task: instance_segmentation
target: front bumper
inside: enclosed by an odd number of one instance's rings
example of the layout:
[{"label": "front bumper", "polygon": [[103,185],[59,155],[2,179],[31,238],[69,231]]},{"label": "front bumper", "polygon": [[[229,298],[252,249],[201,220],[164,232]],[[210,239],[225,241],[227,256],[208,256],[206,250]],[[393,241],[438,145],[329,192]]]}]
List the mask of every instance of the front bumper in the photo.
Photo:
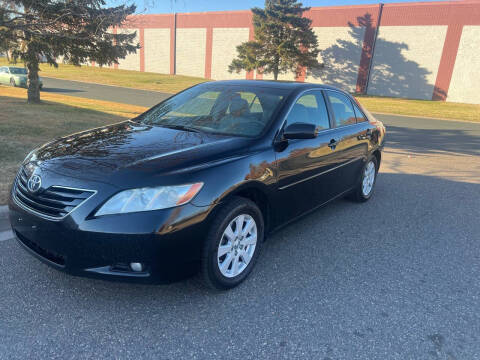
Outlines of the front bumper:
[{"label": "front bumper", "polygon": [[[163,283],[175,281],[189,276],[195,272],[198,267],[203,239],[209,227],[210,207],[199,207],[189,204],[177,208],[137,213],[104,216],[95,218],[87,216],[81,211],[73,213],[60,221],[53,221],[41,218],[20,207],[13,199],[9,200],[9,215],[12,228],[20,244],[30,253],[45,263],[57,269],[74,275],[108,279],[128,280],[151,283]],[[132,261],[144,264],[144,271],[138,272],[131,271],[128,266]]]}]

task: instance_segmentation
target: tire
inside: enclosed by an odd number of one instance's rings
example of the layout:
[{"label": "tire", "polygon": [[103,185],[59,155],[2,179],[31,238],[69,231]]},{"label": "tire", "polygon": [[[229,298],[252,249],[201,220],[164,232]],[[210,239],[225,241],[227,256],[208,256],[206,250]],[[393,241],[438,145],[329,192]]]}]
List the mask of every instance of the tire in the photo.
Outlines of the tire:
[{"label": "tire", "polygon": [[[359,202],[366,202],[371,198],[373,194],[378,172],[378,162],[376,157],[372,155],[366,162],[362,168],[358,185],[349,197],[352,200]],[[368,187],[364,182],[371,184]],[[366,179],[366,176],[370,176],[370,179]],[[373,174],[371,173],[372,169],[373,165]]]},{"label": "tire", "polygon": [[[252,270],[260,254],[264,237],[264,222],[262,214],[256,204],[246,198],[234,197],[216,214],[204,244],[201,262],[201,273],[203,282],[207,287],[218,290],[226,290],[235,287],[245,280]],[[241,221],[243,233],[237,233],[237,225]],[[252,249],[255,232],[256,242]],[[255,225],[251,224],[252,219]],[[231,232],[227,230],[228,226]]]},{"label": "tire", "polygon": [[16,87],[16,83],[14,79],[12,77],[10,80],[10,84],[12,87]]}]

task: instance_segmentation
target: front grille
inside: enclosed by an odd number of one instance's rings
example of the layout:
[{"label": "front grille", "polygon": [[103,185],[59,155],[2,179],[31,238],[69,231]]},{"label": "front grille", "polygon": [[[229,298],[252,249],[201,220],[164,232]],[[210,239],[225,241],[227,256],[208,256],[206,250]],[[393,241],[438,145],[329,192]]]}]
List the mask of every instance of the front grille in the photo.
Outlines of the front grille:
[{"label": "front grille", "polygon": [[51,251],[44,249],[37,244],[29,240],[16,231],[15,232],[15,233],[19,241],[31,250],[39,255],[44,258],[60,266],[65,266],[65,258],[62,256]]},{"label": "front grille", "polygon": [[28,210],[40,216],[50,219],[58,220],[64,218],[95,193],[95,191],[57,186],[52,186],[45,190],[38,193],[31,193],[27,188],[28,177],[23,167],[16,179],[13,191],[14,198],[19,205]]}]

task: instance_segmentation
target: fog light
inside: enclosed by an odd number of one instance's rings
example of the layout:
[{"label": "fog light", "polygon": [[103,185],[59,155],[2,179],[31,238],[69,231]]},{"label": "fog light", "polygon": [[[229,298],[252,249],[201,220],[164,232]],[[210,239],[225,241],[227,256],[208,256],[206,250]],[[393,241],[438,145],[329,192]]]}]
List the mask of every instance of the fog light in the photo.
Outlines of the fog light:
[{"label": "fog light", "polygon": [[141,272],[143,270],[143,266],[142,263],[133,262],[131,263],[130,264],[130,268],[133,270],[131,271],[137,272]]}]

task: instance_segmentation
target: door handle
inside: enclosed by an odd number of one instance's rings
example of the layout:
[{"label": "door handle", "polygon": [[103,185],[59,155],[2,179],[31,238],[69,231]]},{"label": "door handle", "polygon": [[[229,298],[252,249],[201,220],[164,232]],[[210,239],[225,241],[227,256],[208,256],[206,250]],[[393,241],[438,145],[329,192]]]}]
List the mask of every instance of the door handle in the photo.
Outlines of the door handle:
[{"label": "door handle", "polygon": [[338,141],[334,139],[331,139],[328,145],[331,149],[331,150],[335,150],[336,146],[338,145]]}]

